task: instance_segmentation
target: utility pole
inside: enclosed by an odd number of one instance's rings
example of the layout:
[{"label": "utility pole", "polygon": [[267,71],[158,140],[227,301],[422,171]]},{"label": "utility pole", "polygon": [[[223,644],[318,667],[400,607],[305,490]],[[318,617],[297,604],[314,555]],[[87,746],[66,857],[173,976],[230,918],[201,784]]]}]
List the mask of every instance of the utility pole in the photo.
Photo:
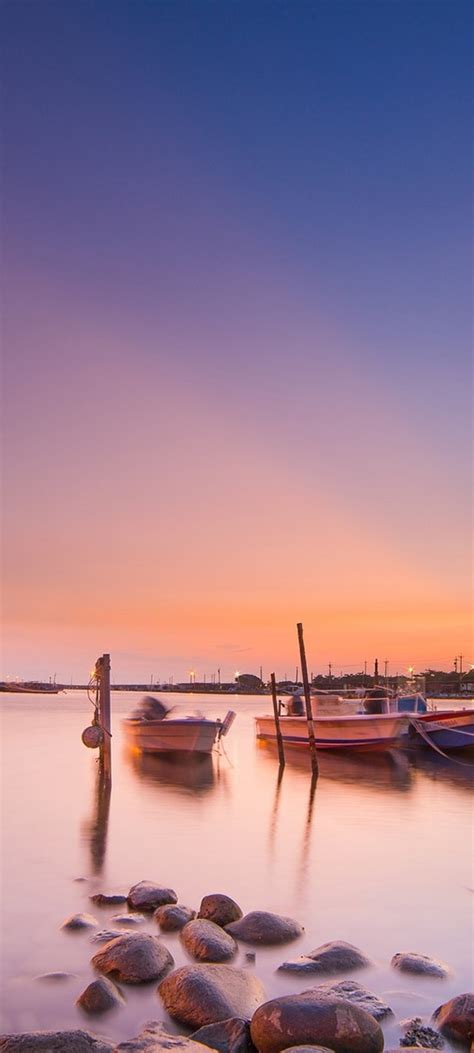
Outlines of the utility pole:
[{"label": "utility pole", "polygon": [[459,655],[459,673],[461,678],[462,676],[462,672],[463,672],[462,668],[463,658],[464,657],[463,655]]},{"label": "utility pole", "polygon": [[386,684],[387,678],[388,660],[384,660],[384,678]]},{"label": "utility pole", "polygon": [[328,665],[329,677],[330,682],[332,678],[332,665],[330,662]]},{"label": "utility pole", "polygon": [[378,660],[376,657],[374,665],[374,681],[375,685],[378,685]]},{"label": "utility pole", "polygon": [[456,674],[458,670],[458,659],[456,656],[454,659],[454,670]]},{"label": "utility pole", "polygon": [[364,663],[364,675],[366,678],[367,674],[367,660],[365,660]]}]

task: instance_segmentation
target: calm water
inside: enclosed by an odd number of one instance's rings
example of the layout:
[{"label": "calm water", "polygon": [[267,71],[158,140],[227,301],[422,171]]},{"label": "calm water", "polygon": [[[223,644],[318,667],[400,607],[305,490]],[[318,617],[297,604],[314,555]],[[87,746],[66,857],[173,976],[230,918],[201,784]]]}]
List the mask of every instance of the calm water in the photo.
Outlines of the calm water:
[{"label": "calm water", "polygon": [[[356,977],[378,993],[385,993],[398,1016],[429,1014],[439,1003],[472,987],[473,825],[473,765],[444,762],[433,753],[408,759],[405,755],[359,758],[320,755],[320,777],[314,794],[305,757],[289,758],[280,783],[274,751],[255,742],[253,715],[270,710],[270,700],[231,696],[225,699],[167,696],[184,712],[200,711],[223,716],[228,705],[239,713],[224,746],[229,756],[213,756],[208,763],[177,768],[172,763],[129,753],[122,739],[121,717],[130,711],[138,695],[113,693],[113,786],[110,802],[98,799],[96,754],[85,749],[79,736],[91,717],[91,706],[82,692],[54,696],[2,696],[2,946],[3,968],[2,1031],[90,1026],[73,1002],[92,976],[90,933],[67,934],[59,929],[64,917],[81,910],[93,912],[104,928],[118,909],[97,910],[87,899],[95,891],[125,891],[142,877],[175,887],[180,902],[197,908],[203,895],[215,891],[227,892],[246,910],[268,909],[297,918],[306,927],[303,938],[284,948],[258,949],[255,969],[265,983],[268,996],[309,988],[311,980],[275,973],[281,961],[332,939],[345,939],[361,947],[376,963]],[[153,985],[126,989],[127,1006],[101,1018],[91,1029],[114,1038],[131,1037],[147,1019],[167,1019]],[[409,949],[441,957],[454,968],[450,980],[408,979],[388,968],[393,953]],[[37,980],[38,974],[61,970],[76,976],[60,985]],[[176,935],[164,937],[178,966],[188,961]],[[393,1023],[384,1030],[398,1043],[398,1032]],[[158,932],[151,920],[142,930]],[[243,946],[235,964],[245,962]]]}]

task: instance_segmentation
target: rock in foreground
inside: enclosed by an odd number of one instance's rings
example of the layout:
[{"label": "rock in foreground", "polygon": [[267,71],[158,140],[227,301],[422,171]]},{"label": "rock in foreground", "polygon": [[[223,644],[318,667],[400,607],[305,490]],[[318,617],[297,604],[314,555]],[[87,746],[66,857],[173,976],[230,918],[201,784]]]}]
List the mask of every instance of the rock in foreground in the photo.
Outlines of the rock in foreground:
[{"label": "rock in foreground", "polygon": [[194,1029],[233,1017],[239,1017],[248,1021],[265,996],[264,988],[260,981],[250,973],[228,965],[212,964],[199,964],[179,968],[161,983],[158,990],[166,1010],[173,1019]]},{"label": "rock in foreground", "polygon": [[208,1047],[189,1038],[170,1034],[160,1022],[152,1022],[147,1024],[138,1037],[121,1043],[114,1049],[114,1053],[168,1053],[168,1051],[176,1051],[176,1053],[209,1053]]},{"label": "rock in foreground", "polygon": [[250,1027],[247,1021],[237,1018],[229,1018],[229,1019],[216,1023],[201,1028],[191,1036],[195,1040],[203,1043],[212,1050],[218,1053],[255,1053],[255,1048],[250,1037]]},{"label": "rock in foreground", "polygon": [[196,911],[181,904],[165,904],[155,910],[154,917],[159,925],[161,930],[168,932],[181,930],[190,921],[196,917]]},{"label": "rock in foreground", "polygon": [[114,1045],[105,1039],[98,1038],[83,1030],[71,1030],[67,1031],[40,1031],[18,1034],[0,1036],[0,1053],[113,1053]]},{"label": "rock in foreground", "polygon": [[449,966],[445,963],[437,959],[413,952],[402,952],[394,955],[391,961],[391,966],[403,972],[444,978],[448,976],[450,972]]},{"label": "rock in foreground", "polygon": [[381,1053],[384,1045],[384,1036],[379,1024],[367,1012],[345,1000],[331,996],[322,996],[313,991],[276,998],[262,1005],[253,1016],[251,1023],[251,1037],[259,1053],[280,1053],[292,1046],[304,1044],[318,1044],[339,1053]]},{"label": "rock in foreground", "polygon": [[357,947],[344,941],[332,941],[322,945],[309,953],[284,962],[279,968],[280,970],[307,973],[313,973],[328,974],[349,971],[367,966],[372,963]]},{"label": "rock in foreground", "polygon": [[233,923],[226,925],[226,931],[239,940],[244,942],[268,945],[290,942],[302,935],[303,930],[299,923],[290,918],[263,911],[255,911],[249,913]]},{"label": "rock in foreground", "polygon": [[113,976],[120,981],[133,984],[162,979],[174,964],[173,958],[167,949],[157,938],[151,935],[130,933],[117,937],[105,945],[92,959],[92,965],[101,972]]},{"label": "rock in foreground", "polygon": [[203,919],[196,919],[189,922],[181,931],[181,940],[188,953],[198,961],[216,963],[229,961],[237,953],[237,945],[232,936],[214,922]]},{"label": "rock in foreground", "polygon": [[312,993],[326,996],[328,995],[347,1000],[363,1009],[377,1020],[380,1020],[394,1014],[389,1005],[384,1002],[377,996],[371,992],[362,985],[352,980],[344,980],[335,983],[329,982],[323,983],[312,989]]},{"label": "rock in foreground", "polygon": [[100,977],[89,984],[78,998],[76,1004],[80,1006],[84,1011],[92,1014],[104,1012],[125,1004],[123,997],[114,983],[105,977]]},{"label": "rock in foreground", "polygon": [[466,993],[457,996],[438,1007],[433,1015],[433,1020],[440,1031],[449,1038],[461,1043],[468,1044],[474,1041],[474,993]]},{"label": "rock in foreground", "polygon": [[239,905],[233,899],[228,896],[223,894],[216,893],[207,895],[202,900],[197,917],[209,920],[222,927],[240,919],[243,913]]},{"label": "rock in foreground", "polygon": [[135,909],[145,911],[153,911],[161,905],[169,903],[177,904],[177,896],[174,890],[156,885],[149,881],[142,881],[132,886],[129,891],[127,899],[129,906]]}]

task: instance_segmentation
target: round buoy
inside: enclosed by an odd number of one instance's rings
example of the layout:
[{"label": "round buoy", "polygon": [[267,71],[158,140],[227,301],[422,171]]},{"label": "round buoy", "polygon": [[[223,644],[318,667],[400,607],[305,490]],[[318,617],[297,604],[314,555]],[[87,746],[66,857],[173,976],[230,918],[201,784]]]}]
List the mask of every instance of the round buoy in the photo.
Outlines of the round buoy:
[{"label": "round buoy", "polygon": [[91,725],[84,729],[81,737],[85,746],[89,748],[98,748],[101,744],[103,740],[103,730],[97,725]]}]

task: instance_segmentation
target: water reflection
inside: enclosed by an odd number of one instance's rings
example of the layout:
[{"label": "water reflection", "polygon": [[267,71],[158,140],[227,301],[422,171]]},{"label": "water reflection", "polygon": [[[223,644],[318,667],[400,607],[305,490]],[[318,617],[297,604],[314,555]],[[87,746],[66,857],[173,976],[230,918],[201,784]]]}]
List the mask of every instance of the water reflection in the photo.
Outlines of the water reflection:
[{"label": "water reflection", "polygon": [[[184,759],[174,756],[158,755],[139,751],[132,748],[125,748],[124,755],[127,762],[138,776],[148,785],[173,787],[199,795],[211,791],[215,784],[216,776],[212,756],[206,754],[191,756]],[[220,778],[218,769],[217,778]]]},{"label": "water reflection", "polygon": [[102,872],[106,854],[111,792],[111,781],[104,777],[102,770],[98,766],[93,793],[93,804],[90,818],[82,821],[82,838],[89,843],[92,873],[98,877]]},{"label": "water reflection", "polygon": [[411,763],[414,770],[422,772],[435,781],[441,781],[451,783],[471,793],[474,789],[474,761],[466,755],[453,757],[443,757],[432,751],[424,750],[417,750],[411,758]]},{"label": "water reflection", "polygon": [[[395,789],[405,791],[410,788],[412,781],[412,766],[408,757],[400,751],[389,751],[382,754],[339,754],[319,751],[318,755],[319,775],[322,780],[331,779],[346,783],[356,783],[367,787]],[[309,751],[287,748],[285,752],[286,769],[308,774],[308,779],[313,779]],[[260,756],[267,761],[278,762],[278,753],[275,745],[271,743],[258,742],[257,747]]]}]

